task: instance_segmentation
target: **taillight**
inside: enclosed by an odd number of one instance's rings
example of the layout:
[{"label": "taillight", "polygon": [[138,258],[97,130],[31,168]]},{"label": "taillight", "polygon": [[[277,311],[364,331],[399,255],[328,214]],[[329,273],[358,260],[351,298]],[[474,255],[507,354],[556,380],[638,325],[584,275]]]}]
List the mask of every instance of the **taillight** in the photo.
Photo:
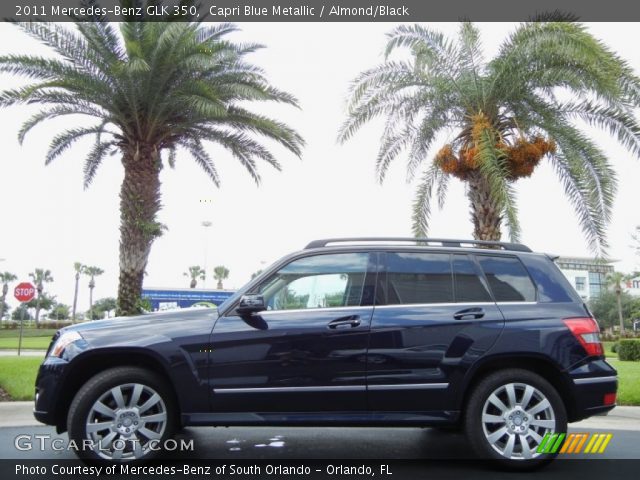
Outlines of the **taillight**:
[{"label": "taillight", "polygon": [[569,318],[562,320],[583,347],[589,356],[603,356],[604,354],[603,347],[600,340],[599,333],[599,327],[595,319],[588,317],[582,318]]}]

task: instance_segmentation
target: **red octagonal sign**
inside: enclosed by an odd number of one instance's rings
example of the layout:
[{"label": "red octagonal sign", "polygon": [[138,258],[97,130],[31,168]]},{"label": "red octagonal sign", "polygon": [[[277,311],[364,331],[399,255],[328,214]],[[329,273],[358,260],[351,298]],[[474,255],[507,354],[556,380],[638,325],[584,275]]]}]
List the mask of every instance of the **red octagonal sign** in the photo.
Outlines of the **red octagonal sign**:
[{"label": "red octagonal sign", "polygon": [[21,302],[28,302],[34,298],[36,290],[33,284],[29,282],[22,282],[15,287],[14,291],[14,295],[17,300]]}]

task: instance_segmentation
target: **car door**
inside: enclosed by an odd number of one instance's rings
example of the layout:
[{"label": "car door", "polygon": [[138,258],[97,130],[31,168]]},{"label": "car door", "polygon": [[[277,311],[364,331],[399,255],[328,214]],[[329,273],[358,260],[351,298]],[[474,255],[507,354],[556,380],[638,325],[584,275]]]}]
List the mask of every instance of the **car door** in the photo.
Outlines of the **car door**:
[{"label": "car door", "polygon": [[459,382],[468,368],[494,344],[504,325],[503,316],[490,295],[486,282],[473,258],[465,254],[403,250],[384,253],[378,284],[380,305],[376,305],[372,320],[369,349],[367,354],[368,372],[367,379],[369,408],[373,411],[430,412],[453,410]]},{"label": "car door", "polygon": [[375,260],[368,252],[312,254],[294,259],[248,292],[263,295],[267,310],[248,316],[240,316],[235,312],[218,319],[213,331],[210,357],[210,383],[212,390],[212,409],[217,412],[299,412],[366,411],[366,349],[373,307],[374,267]]}]

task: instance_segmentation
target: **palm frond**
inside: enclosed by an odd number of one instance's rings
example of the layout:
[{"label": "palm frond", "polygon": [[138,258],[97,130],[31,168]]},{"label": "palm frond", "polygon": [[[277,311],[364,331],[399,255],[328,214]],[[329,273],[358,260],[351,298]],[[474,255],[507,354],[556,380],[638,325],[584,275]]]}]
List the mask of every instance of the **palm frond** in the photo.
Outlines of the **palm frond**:
[{"label": "palm frond", "polygon": [[116,146],[116,142],[110,141],[112,142],[96,142],[85,160],[83,169],[84,183],[84,188],[86,189],[90,186],[103,159],[110,149]]},{"label": "palm frond", "polygon": [[432,163],[423,175],[418,186],[413,204],[412,223],[412,230],[415,237],[424,237],[428,236],[429,227],[429,223],[431,215],[431,202],[433,193],[435,188],[448,180],[443,180],[444,175],[437,165]]}]

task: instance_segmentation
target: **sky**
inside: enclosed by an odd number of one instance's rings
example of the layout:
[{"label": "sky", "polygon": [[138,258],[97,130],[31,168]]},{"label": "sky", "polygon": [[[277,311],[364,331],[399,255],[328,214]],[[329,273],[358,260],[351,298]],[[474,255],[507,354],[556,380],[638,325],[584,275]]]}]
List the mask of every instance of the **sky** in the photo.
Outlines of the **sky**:
[{"label": "sky", "polygon": [[[358,73],[381,62],[386,33],[396,25],[390,23],[241,23],[231,40],[260,42],[267,47],[251,55],[250,60],[263,67],[269,80],[279,88],[296,95],[302,108],[269,104],[254,105],[254,110],[281,119],[296,128],[307,141],[301,160],[277,145],[272,148],[283,167],[282,173],[266,165],[261,169],[262,183],[258,188],[243,168],[226,151],[212,146],[210,152],[222,177],[222,186],[217,189],[188,155],[179,153],[175,168],[161,171],[163,207],[158,217],[169,229],[152,247],[144,287],[187,288],[190,280],[182,275],[190,265],[207,266],[209,277],[204,287],[214,288],[213,266],[226,265],[231,272],[224,288],[239,288],[258,270],[317,238],[353,236],[411,236],[411,207],[417,182],[408,182],[402,157],[392,165],[384,183],[377,183],[374,166],[382,127],[381,122],[371,122],[343,146],[336,141],[338,127],[345,120],[348,85]],[[47,167],[43,160],[51,139],[65,127],[81,125],[75,119],[51,121],[35,128],[21,146],[17,140],[18,129],[38,107],[22,106],[0,109],[0,213],[0,271],[11,271],[24,281],[35,268],[50,268],[55,281],[45,289],[63,303],[72,304],[74,283],[73,262],[99,266],[106,272],[97,278],[94,299],[117,295],[119,226],[118,196],[123,173],[118,156],[106,158],[90,188],[83,189],[82,164],[92,140],[81,141]],[[560,183],[548,164],[541,164],[530,178],[519,181],[516,188],[522,228],[521,241],[534,250],[569,256],[591,256],[585,240]],[[604,132],[587,130],[610,157],[619,178],[619,187],[608,232],[611,256],[621,272],[640,268],[640,259],[632,248],[631,234],[640,222],[638,183],[640,178],[640,163]],[[472,226],[463,183],[452,181],[444,210],[432,212],[431,237],[471,238]],[[588,23],[589,30],[625,59],[640,73],[640,53],[631,38],[637,38],[638,24],[628,23]],[[49,55],[48,50],[10,24],[0,23],[0,55],[15,53]],[[496,53],[502,39],[517,26],[509,23],[481,23],[480,28],[487,59]],[[0,90],[26,85],[27,79],[0,73]],[[81,280],[78,310],[88,309],[88,277]],[[428,25],[454,36],[457,24],[446,23]],[[10,297],[9,304],[13,309],[18,304]],[[213,222],[209,228],[202,227],[204,221]]]}]

